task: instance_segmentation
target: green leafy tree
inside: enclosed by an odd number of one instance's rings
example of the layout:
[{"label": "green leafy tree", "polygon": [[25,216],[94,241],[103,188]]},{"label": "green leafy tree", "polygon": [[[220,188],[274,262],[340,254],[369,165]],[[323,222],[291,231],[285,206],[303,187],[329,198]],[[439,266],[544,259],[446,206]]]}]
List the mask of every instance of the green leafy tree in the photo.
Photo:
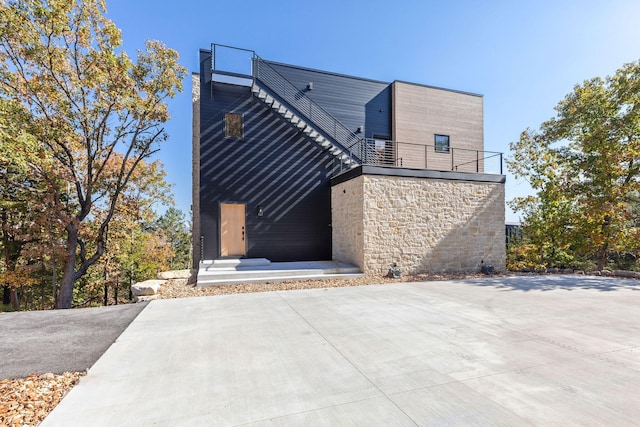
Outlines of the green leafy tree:
[{"label": "green leafy tree", "polygon": [[540,252],[542,261],[548,265],[571,261],[571,259],[594,260],[600,269],[606,267],[610,253],[625,249],[637,236],[637,227],[629,221],[633,214],[630,203],[633,194],[638,194],[640,173],[640,63],[634,62],[624,66],[611,77],[590,79],[579,85],[557,105],[557,116],[543,123],[538,131],[526,130],[518,142],[510,144],[513,155],[508,164],[515,177],[525,177],[537,193],[534,197],[516,198],[510,205],[524,214],[525,232]]},{"label": "green leafy tree", "polygon": [[[13,0],[0,3],[0,98],[21,104],[30,117],[32,134],[39,145],[37,151],[46,152],[46,157],[53,160],[48,167],[32,171],[45,184],[54,204],[52,210],[65,235],[65,255],[59,294],[56,303],[56,308],[71,308],[74,284],[105,252],[107,230],[123,193],[130,184],[131,176],[142,161],[150,157],[167,138],[162,125],[169,117],[166,101],[180,91],[186,70],[178,64],[178,54],[157,41],[149,41],[133,62],[121,48],[121,34],[115,24],[105,17],[106,9],[105,2],[98,0]],[[104,213],[95,233],[87,233],[85,225],[97,209]]]},{"label": "green leafy tree", "polygon": [[189,229],[185,221],[185,216],[183,212],[171,206],[155,223],[156,227],[163,231],[166,239],[173,251],[174,255],[171,259],[169,265],[169,269],[188,269],[190,262],[190,247],[191,237]]}]

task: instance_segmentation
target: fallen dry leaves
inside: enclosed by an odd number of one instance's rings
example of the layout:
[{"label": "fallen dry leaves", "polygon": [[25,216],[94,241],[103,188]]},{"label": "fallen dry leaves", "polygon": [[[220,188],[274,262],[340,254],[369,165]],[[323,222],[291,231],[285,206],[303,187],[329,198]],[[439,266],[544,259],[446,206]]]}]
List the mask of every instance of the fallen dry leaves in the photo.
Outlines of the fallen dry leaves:
[{"label": "fallen dry leaves", "polygon": [[0,380],[0,425],[10,427],[22,427],[38,425],[72,388],[84,373],[74,372],[66,372],[59,375],[49,373],[41,375],[33,374],[26,378]]},{"label": "fallen dry leaves", "polygon": [[158,297],[164,299],[233,294],[261,292],[341,287],[350,286],[359,286],[391,284],[406,282],[444,280],[451,280],[467,278],[481,277],[481,274],[444,273],[438,274],[405,275],[400,279],[395,279],[374,275],[370,275],[349,279],[296,280],[279,282],[274,282],[198,287],[187,284],[187,279],[173,279],[166,282],[159,288]]}]

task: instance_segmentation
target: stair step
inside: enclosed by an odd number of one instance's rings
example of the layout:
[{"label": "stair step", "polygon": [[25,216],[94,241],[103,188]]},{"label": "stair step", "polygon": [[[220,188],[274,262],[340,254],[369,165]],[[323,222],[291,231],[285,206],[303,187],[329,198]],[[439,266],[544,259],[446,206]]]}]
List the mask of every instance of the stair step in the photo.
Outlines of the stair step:
[{"label": "stair step", "polygon": [[200,271],[198,274],[198,282],[213,280],[226,280],[241,279],[245,280],[254,279],[262,279],[267,280],[278,277],[283,278],[315,276],[319,277],[328,275],[345,274],[361,274],[360,270],[355,266],[350,268],[337,268],[320,270],[316,269],[282,270],[267,270],[247,269],[239,268],[235,270],[218,269],[214,269],[206,271]]},{"label": "stair step", "polygon": [[360,273],[340,273],[338,274],[326,274],[314,275],[292,276],[275,276],[267,278],[252,278],[244,279],[246,278],[226,279],[209,279],[205,278],[202,280],[198,280],[197,287],[223,286],[225,285],[244,284],[271,282],[269,283],[296,280],[318,280],[341,279],[354,279],[364,277],[364,274]]},{"label": "stair step", "polygon": [[266,259],[230,259],[201,262],[198,274],[198,286],[209,286],[222,284],[239,283],[269,282],[287,280],[324,279],[337,277],[346,278],[363,276],[359,268],[351,264],[334,261],[316,261],[284,262],[272,263]]},{"label": "stair step", "polygon": [[236,270],[237,268],[262,267],[270,266],[271,261],[265,258],[231,258],[229,259],[206,260],[200,261],[200,271],[211,271],[209,270],[218,271],[228,269]]},{"label": "stair step", "polygon": [[316,131],[309,127],[306,127],[303,132],[309,136],[309,138],[314,139],[318,136],[321,136]]}]

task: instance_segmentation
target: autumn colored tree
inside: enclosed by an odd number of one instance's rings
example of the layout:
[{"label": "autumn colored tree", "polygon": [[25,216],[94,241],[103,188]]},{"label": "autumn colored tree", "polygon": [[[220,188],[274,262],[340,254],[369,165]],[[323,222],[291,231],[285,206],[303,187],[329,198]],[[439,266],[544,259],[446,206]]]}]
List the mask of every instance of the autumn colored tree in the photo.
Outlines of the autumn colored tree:
[{"label": "autumn colored tree", "polygon": [[544,122],[538,131],[528,130],[523,133],[519,141],[510,145],[514,157],[507,163],[515,176],[526,178],[536,192],[535,196],[516,198],[512,203],[513,207],[523,213],[527,236],[531,237],[546,264],[558,264],[556,251],[580,258],[593,260],[600,270],[607,265],[610,254],[628,247],[638,236],[637,223],[629,220],[633,217],[632,200],[640,190],[640,62],[623,65],[613,77],[590,79],[579,85],[558,104],[556,117]]},{"label": "autumn colored tree", "polygon": [[[129,286],[133,282],[155,278],[158,270],[162,270],[167,268],[173,255],[170,244],[166,242],[162,233],[158,233],[153,225],[158,218],[154,208],[160,204],[169,205],[173,203],[169,185],[165,180],[165,172],[160,161],[148,162],[142,161],[131,176],[130,185],[125,189],[117,206],[105,237],[108,245],[107,249],[101,258],[95,265],[93,276],[96,286],[104,290],[103,301],[107,301],[109,288],[113,289],[115,302],[117,300],[119,287]],[[104,210],[96,210],[95,216],[87,224],[87,233],[97,233],[104,216],[109,213]]]},{"label": "autumn colored tree", "polygon": [[[178,64],[178,54],[157,41],[148,41],[144,51],[139,52],[135,63],[121,48],[121,34],[115,24],[107,18],[105,2],[100,0],[10,0],[0,2],[0,99],[18,104],[29,114],[32,134],[45,158],[52,159],[51,163],[30,171],[47,186],[46,196],[65,236],[65,257],[56,308],[71,308],[74,284],[105,252],[109,225],[135,171],[142,161],[150,157],[167,137],[162,125],[169,117],[166,101],[180,91],[186,70]],[[101,221],[95,233],[89,233],[84,225],[99,209]]]},{"label": "autumn colored tree", "polygon": [[[10,301],[14,310],[19,309],[18,290],[25,286],[33,283],[26,268],[26,261],[22,255],[23,248],[32,238],[26,231],[31,228],[36,218],[40,217],[47,208],[38,202],[44,188],[30,178],[30,165],[43,164],[47,160],[38,156],[35,140],[28,131],[30,118],[28,112],[20,105],[0,98],[0,266],[0,283],[10,296]],[[32,197],[36,199],[31,205],[26,201]]]}]

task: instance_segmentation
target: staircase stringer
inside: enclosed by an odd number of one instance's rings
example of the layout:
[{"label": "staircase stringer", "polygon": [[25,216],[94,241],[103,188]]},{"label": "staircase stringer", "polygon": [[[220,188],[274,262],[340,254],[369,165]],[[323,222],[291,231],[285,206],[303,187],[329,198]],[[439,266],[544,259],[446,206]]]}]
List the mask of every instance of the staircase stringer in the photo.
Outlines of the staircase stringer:
[{"label": "staircase stringer", "polygon": [[360,165],[340,144],[334,141],[319,128],[314,125],[311,121],[304,117],[283,101],[272,95],[268,90],[261,86],[257,80],[254,80],[251,90],[254,96],[268,106],[276,113],[292,126],[300,131],[309,140],[317,144],[322,148],[331,154],[345,166],[350,168]]}]

